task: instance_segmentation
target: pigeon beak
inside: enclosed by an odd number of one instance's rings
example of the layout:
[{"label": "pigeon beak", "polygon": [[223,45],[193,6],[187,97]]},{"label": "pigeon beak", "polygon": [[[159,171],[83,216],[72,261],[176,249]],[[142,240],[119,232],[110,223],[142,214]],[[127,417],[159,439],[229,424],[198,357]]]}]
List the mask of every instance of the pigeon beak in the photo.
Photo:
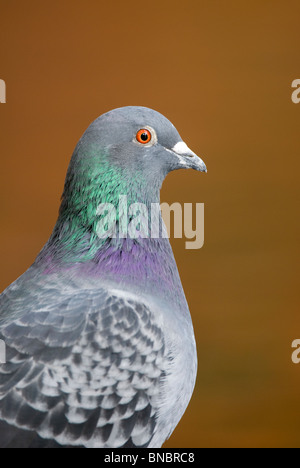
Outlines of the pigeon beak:
[{"label": "pigeon beak", "polygon": [[180,162],[180,166],[183,168],[190,168],[194,169],[198,171],[207,173],[207,169],[205,163],[191,150],[189,148],[183,141],[179,141],[172,149],[172,152],[178,157]]}]

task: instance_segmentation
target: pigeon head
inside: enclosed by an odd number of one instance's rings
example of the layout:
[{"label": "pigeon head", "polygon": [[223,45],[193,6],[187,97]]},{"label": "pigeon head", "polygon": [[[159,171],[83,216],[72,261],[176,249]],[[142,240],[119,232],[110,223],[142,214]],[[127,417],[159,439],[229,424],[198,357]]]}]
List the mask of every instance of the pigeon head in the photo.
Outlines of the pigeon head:
[{"label": "pigeon head", "polygon": [[111,111],[101,116],[92,123],[85,133],[80,143],[80,148],[89,148],[92,144],[99,152],[100,159],[102,154],[108,157],[111,164],[122,169],[126,175],[129,172],[135,173],[137,171],[143,174],[145,178],[150,180],[156,177],[160,180],[173,170],[185,168],[192,168],[206,173],[206,167],[202,160],[195,155],[182,140],[178,132],[172,123],[162,115],[154,110],[142,107],[123,107]]},{"label": "pigeon head", "polygon": [[63,198],[76,198],[76,194],[80,192],[82,202],[88,203],[88,198],[106,198],[109,202],[113,196],[128,195],[134,191],[142,197],[157,198],[163,180],[170,171],[186,168],[191,168],[199,171],[206,172],[206,167],[203,161],[191,151],[183,141],[173,124],[161,114],[148,108],[131,106],[115,109],[97,118],[88,128],[76,146],[67,174],[65,190]]}]

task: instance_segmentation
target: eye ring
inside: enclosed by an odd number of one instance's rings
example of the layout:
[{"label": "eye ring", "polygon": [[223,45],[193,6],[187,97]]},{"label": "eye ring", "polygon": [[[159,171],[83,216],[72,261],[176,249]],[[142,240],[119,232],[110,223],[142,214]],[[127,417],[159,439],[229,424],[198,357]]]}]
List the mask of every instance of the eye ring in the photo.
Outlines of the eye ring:
[{"label": "eye ring", "polygon": [[140,143],[144,145],[151,142],[152,136],[151,131],[146,128],[143,128],[139,130],[136,135],[136,140]]}]

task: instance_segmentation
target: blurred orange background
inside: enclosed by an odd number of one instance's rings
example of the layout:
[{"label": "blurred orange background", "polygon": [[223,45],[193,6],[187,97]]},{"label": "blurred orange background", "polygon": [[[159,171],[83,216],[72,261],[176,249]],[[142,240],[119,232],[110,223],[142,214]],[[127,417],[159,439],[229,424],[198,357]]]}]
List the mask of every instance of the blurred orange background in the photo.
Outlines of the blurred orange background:
[{"label": "blurred orange background", "polygon": [[179,170],[169,176],[163,186],[162,201],[205,203],[205,246],[200,250],[184,250],[185,240],[171,240],[193,319],[198,347],[199,363],[197,386],[187,412],[165,447],[300,447],[300,367],[291,362],[291,342],[300,337],[299,298],[299,235],[300,105],[293,104],[291,82],[300,77],[300,5],[298,1],[255,0],[251,2],[210,0],[131,2],[69,1],[0,1],[1,20],[0,41],[0,76],[7,84],[7,104],[0,104],[0,136],[1,158],[0,187],[1,214],[0,247],[0,286],[2,290],[26,270],[50,235],[56,219],[66,171],[75,144],[89,124],[99,115],[113,108],[128,105],[142,105],[156,109],[173,122],[188,145],[206,161],[208,175]]}]

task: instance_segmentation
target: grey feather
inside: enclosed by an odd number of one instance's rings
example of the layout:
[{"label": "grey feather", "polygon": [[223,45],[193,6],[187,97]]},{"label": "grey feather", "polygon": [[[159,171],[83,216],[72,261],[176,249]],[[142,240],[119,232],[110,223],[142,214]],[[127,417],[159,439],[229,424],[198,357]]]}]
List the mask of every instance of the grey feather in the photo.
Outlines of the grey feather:
[{"label": "grey feather", "polygon": [[[13,322],[7,321],[1,328],[1,338],[6,342],[10,361],[0,366],[0,417],[13,426],[22,430],[35,431],[43,440],[53,440],[60,445],[118,447],[124,446],[128,441],[137,446],[149,445],[155,431],[158,406],[157,399],[161,390],[161,384],[168,361],[164,348],[164,340],[151,312],[145,305],[100,291],[85,291],[77,295],[65,295],[52,311],[35,308],[35,313],[20,312]],[[0,445],[6,445],[5,441],[0,433]]]}]

